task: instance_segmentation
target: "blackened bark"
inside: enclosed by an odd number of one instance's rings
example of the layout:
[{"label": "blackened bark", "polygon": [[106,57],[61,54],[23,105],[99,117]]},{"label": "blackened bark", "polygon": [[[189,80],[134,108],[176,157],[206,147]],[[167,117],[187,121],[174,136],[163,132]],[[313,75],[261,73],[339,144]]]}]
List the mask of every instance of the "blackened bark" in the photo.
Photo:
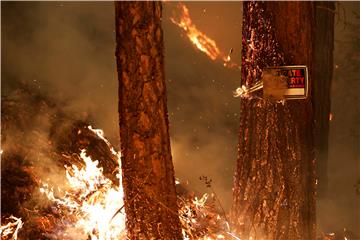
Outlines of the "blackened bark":
[{"label": "blackened bark", "polygon": [[171,156],[166,103],[166,92],[164,74],[163,52],[164,48],[161,24],[161,2],[116,2],[116,36],[117,46],[116,50],[119,84],[119,108],[123,179],[125,198],[126,223],[129,239],[181,239],[181,229],[178,214],[173,165]]},{"label": "blackened bark", "polygon": [[[232,216],[234,229],[244,238],[275,240],[290,240],[297,239],[308,240],[315,239],[315,170],[313,136],[313,114],[311,92],[310,88],[310,97],[305,100],[297,100],[287,101],[284,105],[267,100],[259,99],[242,99],[241,106],[238,158],[234,181],[234,203],[232,211]],[[310,85],[312,87],[313,52],[314,28],[315,24],[314,11],[314,4],[310,2],[244,2],[243,17],[243,31],[242,84],[250,86],[259,80],[263,68],[268,66],[291,65],[308,65]]]},{"label": "blackened bark", "polygon": [[315,154],[317,169],[317,173],[319,181],[317,187],[317,195],[321,197],[326,196],[328,178],[327,175],[328,147],[329,125],[329,120],[331,103],[330,98],[331,85],[333,70],[334,31],[335,2],[316,2],[316,20],[315,49],[314,54],[316,67],[314,67],[314,79],[316,79],[313,83],[313,93],[314,115],[315,126],[314,133]]}]

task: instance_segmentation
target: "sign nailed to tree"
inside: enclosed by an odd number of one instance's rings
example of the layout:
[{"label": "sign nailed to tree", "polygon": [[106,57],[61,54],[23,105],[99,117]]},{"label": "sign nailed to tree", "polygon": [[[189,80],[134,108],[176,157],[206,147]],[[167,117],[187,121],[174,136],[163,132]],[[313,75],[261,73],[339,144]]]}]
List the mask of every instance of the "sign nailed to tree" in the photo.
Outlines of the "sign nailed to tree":
[{"label": "sign nailed to tree", "polygon": [[308,95],[308,74],[307,67],[302,65],[295,66],[288,66],[270,67],[263,69],[262,74],[261,80],[256,83],[256,84],[249,88],[243,85],[243,86],[237,89],[234,96],[237,97],[251,97],[252,93],[257,91],[263,88],[263,98],[271,99],[280,101],[283,100],[302,99],[306,99]]},{"label": "sign nailed to tree", "polygon": [[308,92],[308,75],[306,66],[282,66],[278,67],[273,67],[267,68],[263,70],[262,80],[263,84],[263,93],[265,98],[272,98],[277,100],[288,99],[303,99],[307,98]]}]

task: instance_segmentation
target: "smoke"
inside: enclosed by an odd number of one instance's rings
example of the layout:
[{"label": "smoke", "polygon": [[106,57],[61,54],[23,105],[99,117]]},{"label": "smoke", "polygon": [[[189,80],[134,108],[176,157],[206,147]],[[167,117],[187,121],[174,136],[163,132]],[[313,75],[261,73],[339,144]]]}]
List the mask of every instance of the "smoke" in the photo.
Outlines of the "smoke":
[{"label": "smoke", "polygon": [[[98,128],[104,129],[105,133],[114,145],[118,145],[117,79],[115,57],[114,7],[112,2],[93,2],[89,3],[61,2],[2,2],[2,73],[2,95],[7,96],[15,89],[25,83],[51,99],[74,119],[85,120]],[[169,20],[176,10],[176,2],[165,2],[163,6],[163,25],[165,45],[165,67],[168,96],[168,107],[173,159],[177,177],[183,181],[189,181],[189,187],[200,192],[209,191],[199,179],[202,174],[213,179],[212,185],[217,194],[221,197],[222,203],[227,209],[231,204],[231,194],[233,170],[236,162],[238,137],[239,99],[231,97],[240,82],[240,70],[223,68],[221,61],[213,61],[201,52],[195,49],[181,30]],[[359,53],[359,46],[353,41],[359,41],[354,29],[343,22],[359,24],[359,2],[342,2],[337,10],[335,32],[335,72],[332,93],[332,111],[334,118],[330,125],[329,180],[329,196],[318,201],[318,218],[319,228],[325,231],[336,230],[342,227],[347,227],[354,231],[360,229],[359,197],[353,186],[360,178],[359,173],[359,94],[358,67],[348,68],[358,60],[355,53],[353,60],[348,57],[351,52]],[[227,52],[233,47],[232,60],[240,63],[241,44],[242,2],[186,2],[191,18],[197,28],[215,40],[221,51]],[[25,136],[26,148],[32,149],[33,155],[28,157],[39,160],[41,178],[53,177],[54,186],[65,180],[56,177],[64,177],[62,167],[57,168],[43,151],[52,151],[37,143],[48,140],[49,128],[49,118],[45,115],[39,116],[40,108],[33,107],[27,111],[33,111],[34,115],[27,127],[41,126],[32,137],[22,135],[18,128],[5,133],[10,136],[2,146],[5,151],[10,147],[16,147],[17,140]],[[20,101],[29,102],[27,97]]]},{"label": "smoke", "polygon": [[[2,101],[2,143],[1,176],[2,212],[5,217],[10,214],[21,217],[25,224],[19,235],[28,239],[38,239],[40,234],[56,234],[51,239],[56,239],[64,233],[68,235],[76,230],[66,227],[72,224],[72,216],[83,216],[82,220],[88,220],[84,213],[84,209],[79,207],[76,214],[68,210],[70,205],[75,206],[83,201],[85,195],[87,200],[93,202],[86,207],[93,204],[97,207],[101,204],[107,207],[120,207],[122,202],[122,192],[116,191],[119,195],[116,204],[103,203],[108,195],[113,194],[118,178],[114,181],[106,172],[111,172],[111,176],[115,177],[114,168],[117,168],[117,158],[113,154],[107,141],[101,136],[97,137],[95,133],[80,121],[75,120],[63,113],[57,104],[52,103],[50,99],[39,94],[36,89],[23,86],[21,90],[17,90],[8,94]],[[62,196],[55,206],[49,202],[44,193],[52,200],[54,192],[55,198],[65,195],[67,201],[62,201]],[[86,175],[79,167],[85,162],[89,170]],[[111,218],[117,209],[110,209],[107,213]],[[101,184],[100,196],[93,194]],[[94,167],[94,166],[104,167],[104,171]],[[105,213],[98,215],[104,220]],[[105,210],[98,208],[96,214]],[[97,160],[94,164],[89,157]],[[68,166],[65,174],[64,164]],[[93,158],[99,154],[101,158]],[[114,158],[109,157],[110,153]],[[96,218],[95,222],[100,219]],[[82,238],[86,238],[85,234]]]},{"label": "smoke", "polygon": [[[36,94],[34,89],[27,89],[23,85],[23,90],[10,92],[2,101],[1,122],[2,126],[1,145],[2,152],[1,159],[1,186],[2,200],[1,205],[3,214],[7,214],[11,213],[18,215],[21,208],[31,209],[35,206],[40,207],[47,207],[49,203],[40,193],[37,187],[43,181],[47,181],[52,183],[61,188],[66,189],[65,171],[61,161],[57,161],[59,157],[56,152],[53,140],[55,140],[50,138],[50,133],[55,132],[59,129],[65,128],[67,124],[72,123],[70,118],[67,122],[60,121],[54,122],[55,118],[61,119],[61,114],[56,107],[40,95]],[[26,212],[21,212],[22,216],[26,215]],[[30,213],[29,218],[33,217]]]},{"label": "smoke", "polygon": [[[33,2],[25,3],[7,2],[2,4],[2,65],[2,94],[6,96],[22,82],[31,85],[46,96],[51,96],[58,105],[75,119],[85,120],[96,127],[104,129],[105,133],[114,145],[118,145],[117,79],[115,59],[114,7],[112,2],[75,3],[65,2]],[[177,11],[175,3],[163,3],[163,25],[165,45],[165,65],[168,96],[168,106],[173,157],[177,178],[190,181],[190,187],[202,191],[206,190],[203,183],[198,178],[203,174],[213,179],[213,185],[217,194],[222,195],[223,205],[230,206],[233,169],[236,159],[239,100],[232,97],[232,93],[240,82],[240,71],[225,69],[221,62],[211,61],[207,56],[195,49],[179,28],[170,21],[173,11]],[[187,3],[193,22],[201,30],[215,40],[222,51],[227,52],[233,47],[232,59],[239,62],[241,49],[241,3],[192,3]]]},{"label": "smoke", "polygon": [[328,175],[328,189],[326,197],[318,199],[318,209],[317,214],[318,224],[318,228],[324,231],[341,231],[345,228],[356,233],[360,237],[360,195],[356,193],[355,185],[360,179],[360,110],[359,89],[360,42],[359,35],[360,19],[359,15],[360,9],[360,2],[342,2],[337,4],[335,19],[335,38],[334,61],[334,72],[331,93],[331,111],[334,119],[330,122],[329,144]]},{"label": "smoke", "polygon": [[79,119],[88,119],[100,126],[117,142],[118,138],[117,95],[117,85],[114,52],[115,47],[114,18],[113,3],[87,3],[35,2],[22,3],[8,2],[2,4],[2,46],[3,50],[2,59],[2,94],[6,95],[12,89],[18,87],[18,82],[24,82],[35,87],[46,96],[50,96],[63,105],[65,111],[71,112],[73,116]]},{"label": "smoke", "polygon": [[[171,22],[170,18],[174,16],[174,11],[178,11],[176,3],[165,3],[163,11],[163,23],[165,46],[165,67],[168,96],[168,105],[170,124],[171,143],[176,175],[182,180],[188,180],[190,187],[200,192],[209,191],[199,177],[203,175],[212,179],[212,187],[221,200],[223,206],[228,209],[231,205],[231,194],[233,176],[237,153],[239,110],[239,99],[233,98],[233,92],[240,83],[240,69],[228,69],[223,66],[221,61],[213,61],[205,54],[194,47],[182,30]],[[241,42],[242,2],[227,3],[213,2],[200,3],[186,2],[190,17],[198,29],[216,42],[221,52],[229,52],[233,47],[232,60],[240,63]]]}]

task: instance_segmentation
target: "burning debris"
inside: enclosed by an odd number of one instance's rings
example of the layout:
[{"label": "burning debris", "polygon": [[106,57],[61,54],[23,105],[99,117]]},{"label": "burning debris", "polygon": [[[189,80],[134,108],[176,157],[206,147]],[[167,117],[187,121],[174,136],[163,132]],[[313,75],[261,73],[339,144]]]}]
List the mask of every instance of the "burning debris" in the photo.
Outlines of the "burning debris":
[{"label": "burning debris", "polygon": [[234,237],[230,231],[229,226],[226,220],[221,217],[219,213],[215,210],[216,208],[215,199],[207,194],[205,194],[200,198],[191,195],[184,197],[179,197],[179,215],[182,226],[182,232],[185,240],[196,239],[239,239]]},{"label": "burning debris", "polygon": [[[2,101],[2,160],[1,164],[2,184],[1,192],[2,196],[2,224],[1,229],[2,239],[82,239],[101,240],[126,239],[125,221],[126,217],[123,208],[123,191],[121,180],[120,154],[104,136],[102,130],[93,128],[84,122],[71,119],[47,99],[34,95],[31,90],[19,90]],[[185,190],[178,195],[179,215],[182,226],[184,239],[237,239],[232,237],[225,219],[218,211],[213,196],[205,195],[198,199],[194,194]]]},{"label": "burning debris", "polygon": [[[18,235],[18,239],[58,239],[57,236],[73,223],[80,223],[64,215],[69,214],[71,217],[71,210],[65,213],[64,209],[58,209],[56,204],[48,200],[40,191],[41,186],[44,192],[52,188],[44,188],[45,182],[54,187],[54,198],[60,189],[68,197],[74,200],[73,204],[81,204],[74,199],[86,198],[79,190],[81,186],[85,187],[85,175],[80,175],[84,178],[77,179],[74,174],[83,174],[82,169],[91,166],[93,170],[102,168],[103,179],[98,176],[87,176],[92,180],[93,194],[88,193],[87,203],[91,202],[94,206],[104,200],[98,196],[109,190],[109,185],[116,189],[120,184],[119,179],[114,173],[119,169],[118,156],[114,153],[114,149],[108,146],[108,142],[104,141],[98,131],[90,128],[85,122],[75,120],[67,116],[54,104],[49,100],[39,95],[35,95],[32,90],[25,87],[2,99],[2,133],[1,192],[2,223],[6,223],[7,218],[12,215],[22,219],[24,224]],[[82,149],[86,149],[87,157],[99,160],[91,165],[89,161],[85,163]],[[76,186],[67,185],[65,180],[71,180]],[[90,185],[86,185],[87,190],[90,191]],[[66,173],[64,167],[69,166]],[[95,185],[98,180],[100,185]],[[87,208],[84,204],[82,209]],[[72,239],[68,237],[63,239]]]},{"label": "burning debris", "polygon": [[319,240],[356,240],[360,239],[360,237],[353,233],[353,232],[346,230],[348,229],[342,229],[344,230],[330,233],[323,233],[321,237],[317,238]]},{"label": "burning debris", "polygon": [[[93,128],[84,122],[71,119],[47,99],[34,95],[31,90],[18,90],[12,95],[2,101],[2,164],[1,168],[2,220],[1,232],[3,240],[50,239],[82,239],[101,240],[126,239],[125,220],[126,216],[123,209],[123,191],[121,181],[120,154],[104,136],[102,130]],[[184,239],[240,239],[232,233],[224,212],[219,205],[215,192],[198,197],[193,193],[188,191],[188,187],[177,181],[179,214]],[[211,191],[211,179],[204,177],[199,177]]]},{"label": "burning debris", "polygon": [[10,217],[6,219],[9,221],[8,223],[3,225],[0,227],[0,231],[1,239],[6,240],[10,239],[17,240],[18,238],[18,233],[21,228],[22,228],[23,224],[21,218],[17,218],[13,216],[10,216]]},{"label": "burning debris", "polygon": [[118,173],[119,178],[119,186],[114,186],[112,182],[103,175],[103,169],[98,167],[98,161],[94,161],[86,155],[85,150],[81,150],[80,156],[86,166],[80,169],[75,165],[66,168],[66,176],[70,189],[64,192],[59,188],[57,195],[52,187],[45,183],[40,189],[56,206],[56,210],[62,213],[68,220],[73,232],[64,231],[64,236],[71,235],[81,236],[85,239],[88,237],[93,240],[108,240],[125,238],[126,233],[125,228],[125,213],[118,214],[114,215],[117,211],[119,207],[123,205],[123,190],[121,182],[121,173]]},{"label": "burning debris", "polygon": [[[47,99],[34,95],[31,90],[19,90],[2,101],[2,132],[1,193],[2,221],[1,232],[3,240],[50,239],[84,239],[99,240],[126,239],[125,222],[126,217],[123,208],[123,192],[121,181],[120,154],[104,136],[102,130],[93,128],[84,122],[71,119]],[[184,239],[240,239],[232,233],[224,212],[219,207],[215,193],[198,198],[178,181],[178,198],[179,214]],[[342,239],[340,234],[322,236],[320,239]],[[211,180],[205,177],[201,177],[207,187],[211,187]],[[344,236],[348,239],[358,239],[347,232]]]}]

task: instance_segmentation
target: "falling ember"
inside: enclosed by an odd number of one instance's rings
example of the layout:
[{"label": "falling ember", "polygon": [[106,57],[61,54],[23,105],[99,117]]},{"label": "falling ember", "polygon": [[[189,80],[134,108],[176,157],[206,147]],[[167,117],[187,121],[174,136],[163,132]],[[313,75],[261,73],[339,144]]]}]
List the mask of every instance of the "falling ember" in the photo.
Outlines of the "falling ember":
[{"label": "falling ember", "polygon": [[18,236],[17,236],[20,229],[22,228],[23,224],[21,218],[17,218],[13,216],[11,216],[7,219],[10,220],[7,224],[3,225],[0,227],[0,231],[1,239],[6,240],[6,239],[10,239],[17,240],[18,238]]},{"label": "falling ember", "polygon": [[181,15],[179,21],[177,21],[173,18],[170,18],[172,22],[184,30],[187,36],[196,48],[205,53],[212,61],[219,60],[224,61],[223,65],[226,67],[238,67],[238,65],[230,62],[231,60],[231,54],[233,50],[232,48],[229,53],[226,57],[225,54],[220,51],[215,41],[199,30],[197,28],[195,24],[191,20],[188,8],[184,4],[180,3],[177,5],[181,12]]}]

